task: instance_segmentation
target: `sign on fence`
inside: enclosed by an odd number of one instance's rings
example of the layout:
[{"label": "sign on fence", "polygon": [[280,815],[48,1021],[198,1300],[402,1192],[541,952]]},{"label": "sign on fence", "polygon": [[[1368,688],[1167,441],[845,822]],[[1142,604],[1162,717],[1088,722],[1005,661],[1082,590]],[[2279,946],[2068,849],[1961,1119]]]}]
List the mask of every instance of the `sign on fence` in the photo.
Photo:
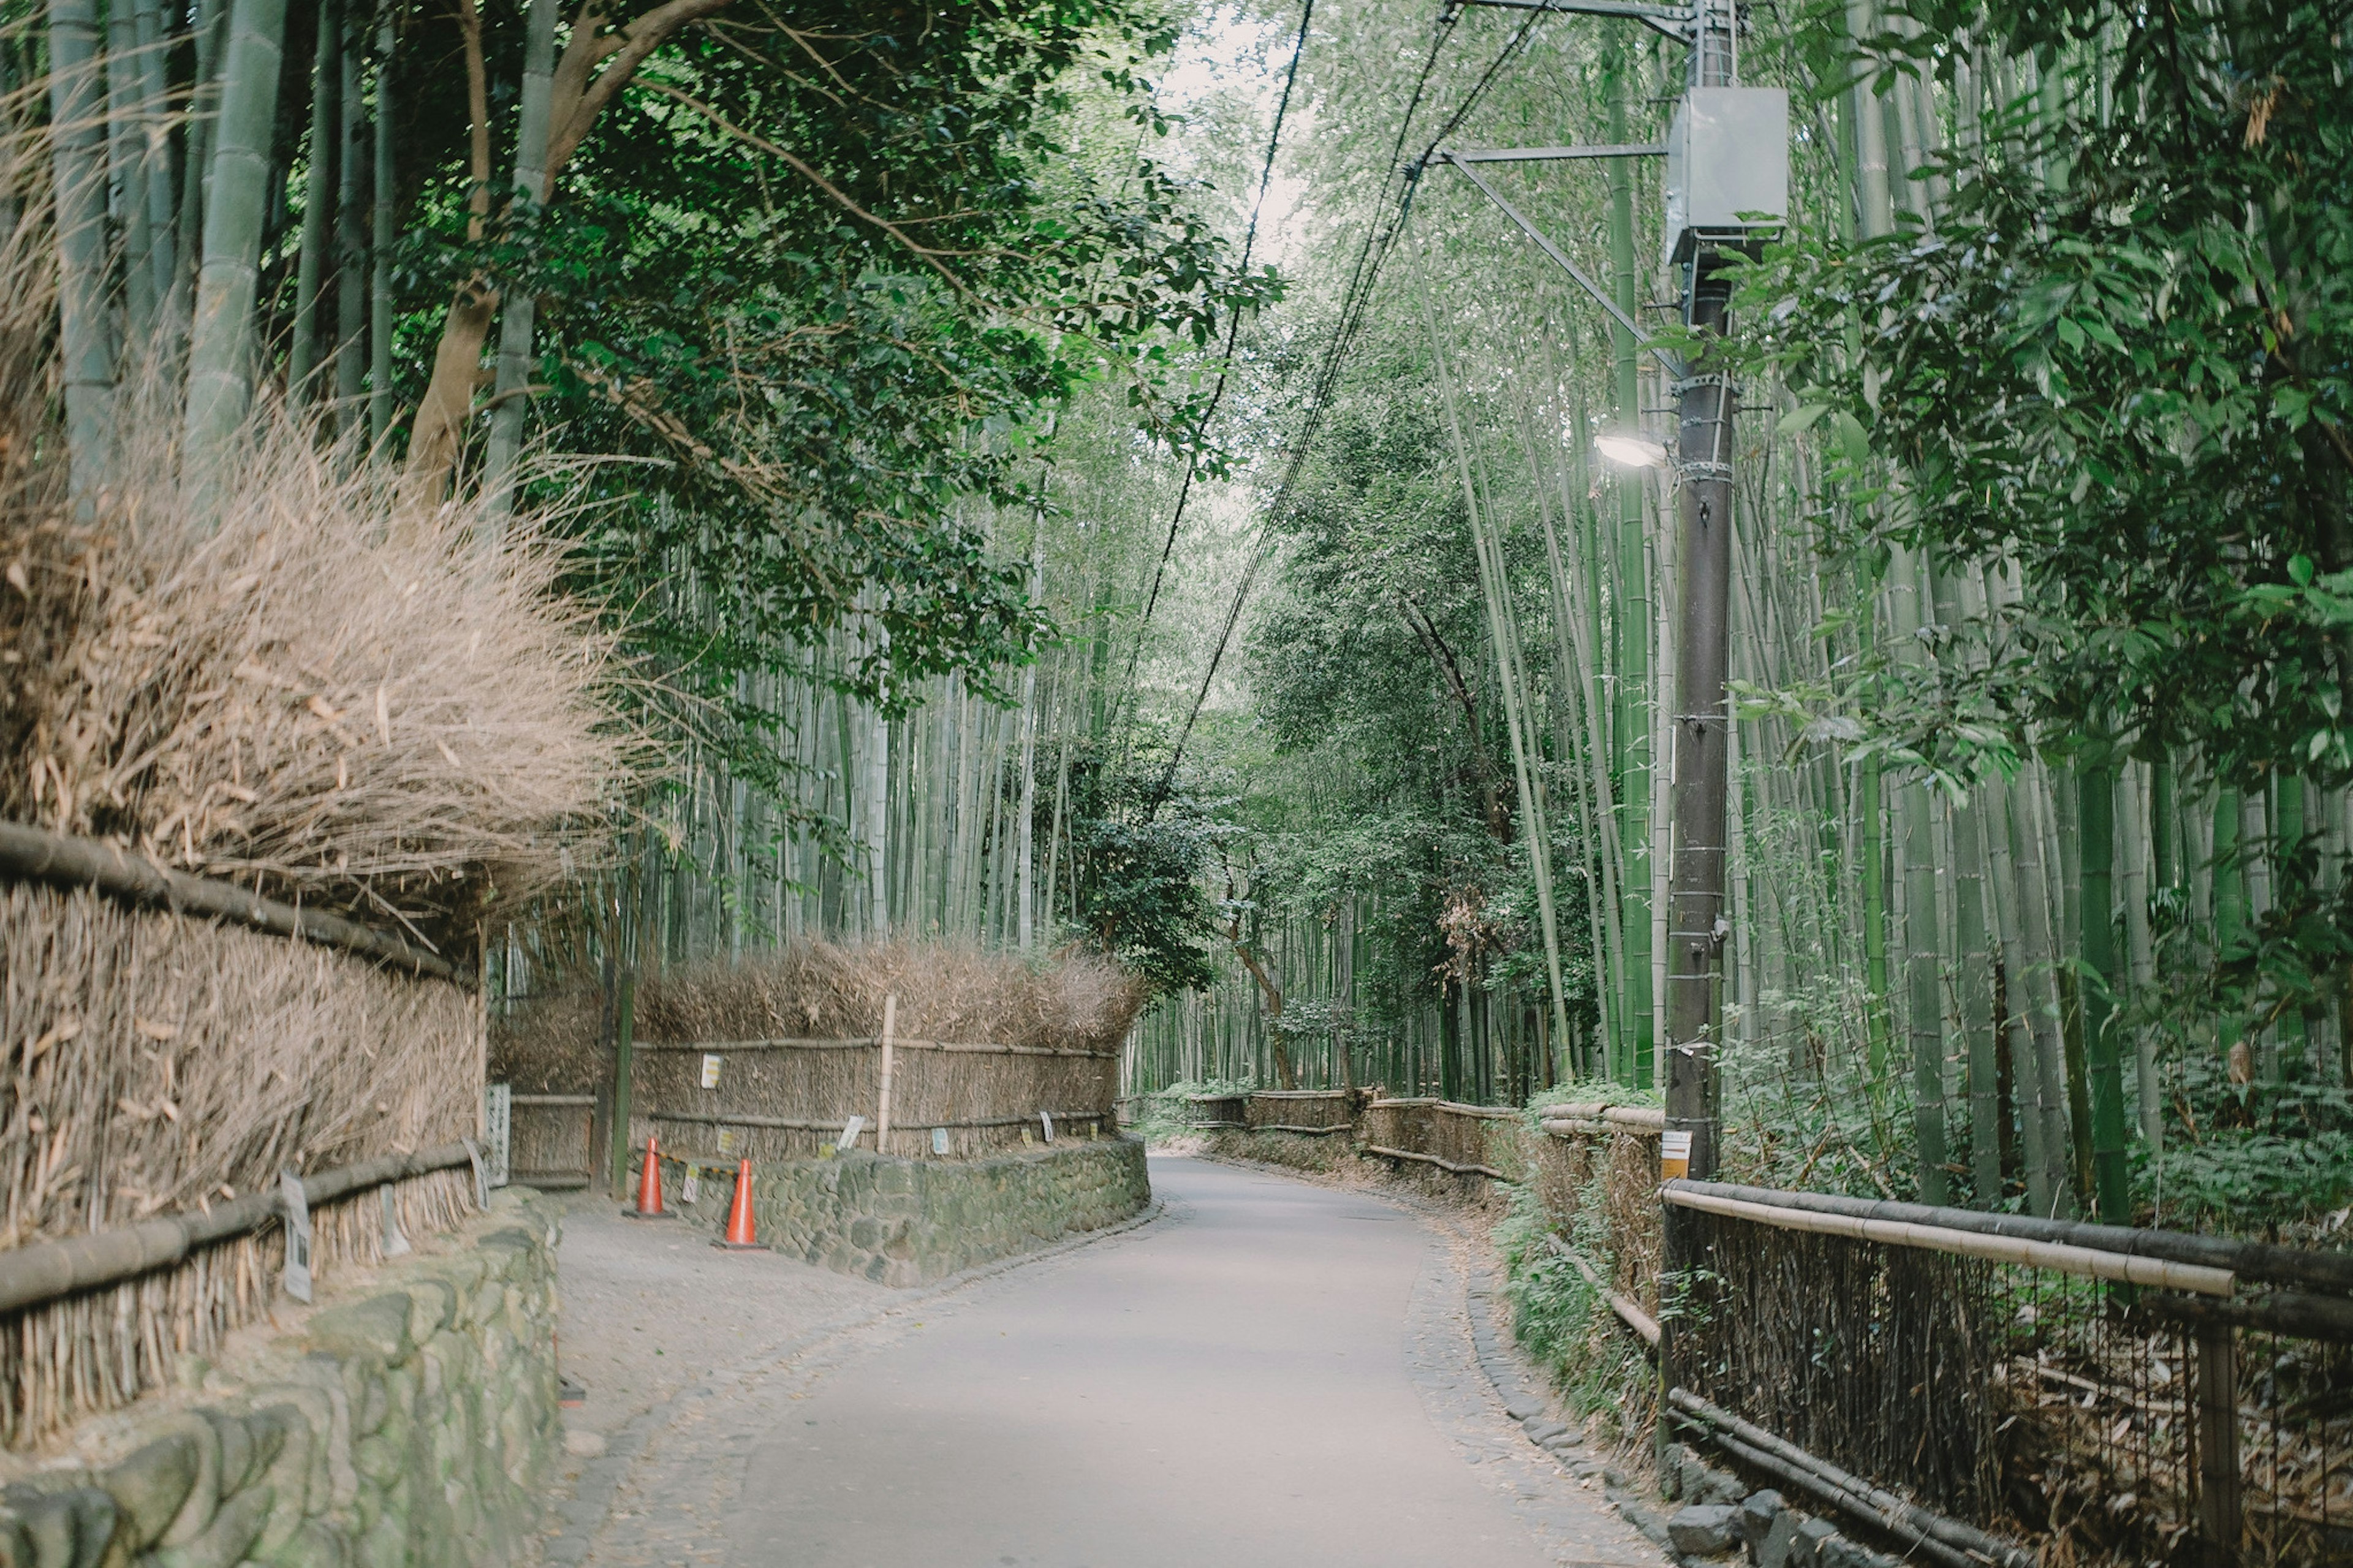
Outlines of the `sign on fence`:
[{"label": "sign on fence", "polygon": [[482,1131],[484,1177],[487,1187],[495,1188],[509,1184],[512,1147],[512,1090],[511,1083],[497,1083],[485,1086],[483,1101]]},{"label": "sign on fence", "polygon": [[302,1179],[290,1167],[281,1170],[281,1201],[284,1210],[286,1239],[283,1286],[289,1295],[307,1304],[312,1300],[312,1233]]}]

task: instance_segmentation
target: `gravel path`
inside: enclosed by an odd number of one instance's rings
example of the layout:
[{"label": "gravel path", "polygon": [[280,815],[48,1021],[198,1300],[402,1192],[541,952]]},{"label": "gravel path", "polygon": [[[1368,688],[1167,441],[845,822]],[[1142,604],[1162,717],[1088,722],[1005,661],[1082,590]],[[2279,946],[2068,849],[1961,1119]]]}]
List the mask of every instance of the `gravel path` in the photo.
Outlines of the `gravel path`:
[{"label": "gravel path", "polygon": [[[1511,1421],[1475,1358],[1460,1240],[1379,1199],[1192,1160],[1154,1158],[1151,1174],[1165,1212],[1148,1223],[936,1291],[891,1293],[765,1257],[731,1258],[590,1214],[569,1221],[564,1255],[567,1366],[584,1379],[599,1363],[617,1386],[586,1410],[607,1451],[583,1463],[551,1560],[601,1568],[678,1564],[1036,1564],[1050,1568],[1217,1564],[1415,1564],[1415,1568],[1648,1567],[1661,1556]],[[691,1333],[655,1331],[642,1314],[688,1289],[681,1268],[712,1309]]]}]

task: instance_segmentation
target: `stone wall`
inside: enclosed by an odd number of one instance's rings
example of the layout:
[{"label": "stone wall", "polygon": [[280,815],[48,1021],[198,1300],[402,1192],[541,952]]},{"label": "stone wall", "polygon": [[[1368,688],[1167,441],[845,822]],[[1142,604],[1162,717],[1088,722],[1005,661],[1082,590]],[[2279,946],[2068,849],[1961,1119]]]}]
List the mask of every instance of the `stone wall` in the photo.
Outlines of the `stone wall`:
[{"label": "stone wall", "polygon": [[[811,1263],[892,1286],[910,1287],[1126,1219],[1143,1209],[1150,1196],[1143,1143],[1124,1138],[1104,1138],[974,1160],[909,1159],[855,1152],[832,1158],[754,1164],[755,1232],[762,1245]],[[724,1202],[701,1205],[723,1222]]]},{"label": "stone wall", "polygon": [[364,1287],[337,1293],[283,1332],[248,1330],[216,1366],[185,1357],[182,1390],[87,1424],[69,1459],[42,1463],[0,1489],[0,1563],[14,1568],[490,1568],[530,1561],[560,1435],[555,1354],[554,1209],[543,1200],[510,1188],[462,1230],[376,1269]]}]

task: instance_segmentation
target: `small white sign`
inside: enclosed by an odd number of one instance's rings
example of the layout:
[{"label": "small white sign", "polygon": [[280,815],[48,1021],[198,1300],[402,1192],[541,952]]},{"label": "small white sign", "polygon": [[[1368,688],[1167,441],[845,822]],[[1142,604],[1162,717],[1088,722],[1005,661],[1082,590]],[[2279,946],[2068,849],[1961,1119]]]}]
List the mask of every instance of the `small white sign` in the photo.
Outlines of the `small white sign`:
[{"label": "small white sign", "polygon": [[1039,1113],[1043,1131],[1044,1142],[1050,1143],[1054,1139],[1054,1128],[1050,1111],[1041,1110]]},{"label": "small white sign", "polygon": [[411,1252],[412,1247],[400,1226],[393,1185],[387,1184],[378,1189],[380,1194],[383,1222],[382,1251],[386,1258],[402,1256]]},{"label": "small white sign", "polygon": [[864,1127],[864,1121],[861,1115],[852,1115],[845,1124],[837,1144],[838,1150],[845,1152],[855,1149],[859,1138]]},{"label": "small white sign", "polygon": [[285,1262],[282,1281],[288,1294],[306,1304],[312,1300],[312,1232],[301,1178],[290,1167],[281,1171],[281,1204],[284,1209]]},{"label": "small white sign", "polygon": [[718,1086],[723,1058],[720,1055],[706,1053],[702,1056],[701,1079],[701,1087],[705,1089],[715,1089]]},{"label": "small white sign", "polygon": [[485,1085],[482,1121],[484,1178],[488,1189],[509,1185],[512,1153],[512,1089],[509,1083]]},{"label": "small white sign", "polygon": [[936,1155],[945,1155],[948,1152],[948,1130],[944,1127],[934,1127],[931,1132],[931,1142],[933,1152]]},{"label": "small white sign", "polygon": [[681,1201],[688,1205],[696,1204],[700,1195],[699,1167],[690,1163],[687,1167],[681,1191]]},{"label": "small white sign", "polygon": [[1694,1133],[1688,1130],[1666,1130],[1662,1136],[1662,1180],[1682,1179],[1688,1174]]},{"label": "small white sign", "polygon": [[732,1128],[720,1130],[717,1134],[717,1151],[723,1154],[733,1152],[735,1147],[736,1138],[736,1131]]}]

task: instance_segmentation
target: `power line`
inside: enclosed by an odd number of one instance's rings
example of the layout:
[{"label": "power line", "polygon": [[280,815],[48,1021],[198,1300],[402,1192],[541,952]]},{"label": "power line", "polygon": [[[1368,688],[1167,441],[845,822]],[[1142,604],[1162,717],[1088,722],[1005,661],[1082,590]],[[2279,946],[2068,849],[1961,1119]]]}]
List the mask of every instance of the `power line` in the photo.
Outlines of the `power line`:
[{"label": "power line", "polygon": [[[1430,47],[1391,150],[1392,176],[1404,178],[1394,219],[1367,233],[1344,298],[1341,321],[1313,385],[1307,415],[1288,458],[1278,490],[1265,515],[1271,521],[1286,516],[1298,477],[1312,447],[1349,350],[1366,317],[1381,266],[1407,223],[1420,174],[1432,154],[1460,126],[1490,89],[1504,66],[1519,52],[1544,12],[1532,12],[1419,156],[1410,165],[1397,165],[1440,53],[1461,12],[1451,3],[1440,14]],[[1221,635],[1146,814],[1147,821],[1173,787],[1177,768],[1260,569],[1269,552],[1255,551],[1233,597]]]},{"label": "power line", "polygon": [[[1281,137],[1312,22],[1315,0],[1305,0],[1294,46],[1271,125],[1260,181],[1242,248],[1239,270],[1247,273],[1279,149]],[[1137,625],[1125,681],[1120,689],[1123,701],[1133,691],[1142,646],[1180,529],[1199,462],[1199,443],[1198,439],[1187,463],[1162,552],[1155,566],[1146,601]],[[1240,308],[1229,313],[1229,330],[1218,380],[1201,422],[1199,439],[1205,440],[1227,389],[1242,320]]]}]

